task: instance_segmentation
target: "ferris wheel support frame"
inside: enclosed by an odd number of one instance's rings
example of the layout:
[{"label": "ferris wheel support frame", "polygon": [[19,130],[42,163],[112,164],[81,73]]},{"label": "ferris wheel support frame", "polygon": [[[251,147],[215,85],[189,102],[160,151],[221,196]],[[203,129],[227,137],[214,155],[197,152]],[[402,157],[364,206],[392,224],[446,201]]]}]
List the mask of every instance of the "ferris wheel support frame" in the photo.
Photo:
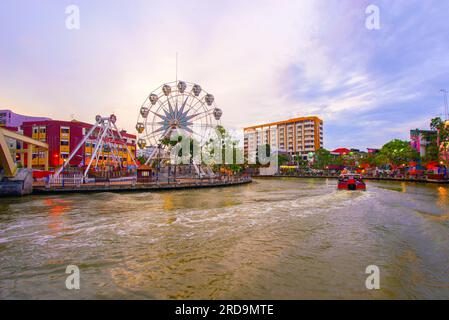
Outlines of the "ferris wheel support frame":
[{"label": "ferris wheel support frame", "polygon": [[54,176],[59,176],[74,157],[79,150],[96,129],[100,127],[100,121],[102,120],[100,120],[95,123],[95,124],[89,131],[85,136],[83,139],[72,152],[69,157],[59,169],[55,172]]},{"label": "ferris wheel support frame", "polygon": [[[134,156],[127,147],[125,142],[126,149],[128,154],[131,158],[135,166],[137,166],[137,163]],[[113,126],[121,140],[125,140],[120,132],[117,127],[115,123],[114,121]]]},{"label": "ferris wheel support frame", "polygon": [[[94,162],[97,169],[100,154],[98,151],[102,149],[105,144],[105,138],[109,132],[110,137],[115,137],[115,132],[122,142],[123,140],[128,154],[131,158],[135,166],[138,167],[134,157],[127,146],[125,140],[118,129],[115,123],[116,119],[114,115],[109,116],[111,117],[106,117],[96,116],[96,122],[72,152],[69,157],[59,169],[55,172],[54,176],[59,176],[68,165],[75,156],[80,149],[92,135],[96,129],[99,129],[99,132],[97,136],[96,145],[93,153],[90,158],[88,165],[83,174],[83,177],[86,178],[90,168]],[[117,153],[116,155],[113,151],[113,156],[115,157],[117,162],[121,162],[118,157],[118,149],[113,146],[110,141],[106,141],[106,142],[112,151],[114,148]]]},{"label": "ferris wheel support frame", "polygon": [[[109,124],[108,122],[108,126],[105,127],[101,133],[100,138],[100,139],[97,143],[88,165],[85,171],[84,172],[83,176],[86,178],[93,161],[98,154],[98,150],[100,149],[100,145],[103,149],[104,142],[104,138],[109,130]],[[97,157],[97,163],[95,164],[98,164],[98,159]]]}]

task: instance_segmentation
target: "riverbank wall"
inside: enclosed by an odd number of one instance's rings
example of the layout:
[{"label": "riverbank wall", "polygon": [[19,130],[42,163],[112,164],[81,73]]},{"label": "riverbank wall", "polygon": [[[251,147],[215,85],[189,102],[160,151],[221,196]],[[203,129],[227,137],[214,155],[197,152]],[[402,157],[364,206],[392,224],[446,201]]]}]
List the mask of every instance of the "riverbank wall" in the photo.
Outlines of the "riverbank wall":
[{"label": "riverbank wall", "polygon": [[[380,177],[363,177],[364,180],[385,181],[408,182],[420,183],[424,183],[429,184],[429,183],[438,184],[449,185],[449,180],[434,180],[422,178],[417,179],[405,178]],[[309,175],[305,176],[293,175],[269,175],[263,176],[257,175],[253,175],[252,178],[285,178],[308,179],[338,179],[340,176],[329,176],[325,175],[321,176],[315,176]]]},{"label": "riverbank wall", "polygon": [[11,196],[21,196],[33,193],[32,192],[32,181],[33,183],[32,171],[29,169],[18,169],[17,173],[14,178],[0,177],[0,197]]},{"label": "riverbank wall", "polygon": [[74,193],[88,193],[111,192],[134,192],[157,191],[179,190],[186,189],[216,188],[221,187],[228,187],[247,184],[253,182],[249,176],[244,178],[238,178],[227,180],[201,180],[186,182],[169,183],[165,182],[157,183],[145,183],[123,184],[109,184],[105,183],[99,184],[87,184],[63,186],[54,186],[50,187],[44,186],[34,186],[32,194],[40,195],[47,194]]}]

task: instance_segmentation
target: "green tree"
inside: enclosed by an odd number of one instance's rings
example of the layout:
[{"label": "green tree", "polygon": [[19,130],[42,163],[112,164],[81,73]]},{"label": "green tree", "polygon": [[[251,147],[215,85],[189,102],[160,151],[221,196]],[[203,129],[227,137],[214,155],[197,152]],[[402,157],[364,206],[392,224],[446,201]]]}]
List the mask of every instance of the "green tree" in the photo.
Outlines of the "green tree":
[{"label": "green tree", "polygon": [[383,167],[390,164],[390,162],[389,158],[385,155],[381,153],[377,153],[372,159],[372,164],[377,167]]},{"label": "green tree", "polygon": [[[232,138],[232,137],[223,126],[217,126],[216,131],[217,129],[218,137],[214,139],[211,139],[206,143],[204,151],[210,159],[214,159],[215,155],[215,149],[221,147],[221,164],[215,164],[216,168],[225,167],[235,172],[242,171],[242,166],[238,163],[240,159],[243,159],[243,154],[242,150],[238,147],[239,141]],[[226,161],[226,150],[232,150],[232,163],[227,165]]]},{"label": "green tree", "polygon": [[172,147],[176,145],[180,142],[181,142],[183,137],[179,135],[178,140],[172,140],[168,137],[166,137],[161,140],[161,144],[165,146],[170,146]]},{"label": "green tree", "polygon": [[146,160],[143,156],[139,156],[141,157],[137,157],[137,161],[141,164],[145,164]]},{"label": "green tree", "polygon": [[425,155],[422,159],[423,163],[427,163],[440,160],[439,159],[439,148],[436,144],[431,144],[426,147],[426,150]]},{"label": "green tree", "polygon": [[445,141],[449,140],[449,129],[445,122],[439,117],[438,117],[431,119],[431,123],[430,126],[432,130],[437,130],[439,133],[440,141]]},{"label": "green tree", "polygon": [[294,161],[299,168],[304,168],[308,167],[309,164],[307,160],[304,160],[302,156],[300,155],[295,155],[294,157]]},{"label": "green tree", "polygon": [[[443,146],[443,150],[438,145],[437,147],[437,151],[438,153],[436,159],[437,161],[440,157],[440,152],[442,151],[447,151],[447,150],[449,146],[449,127],[448,123],[443,121],[440,117],[435,117],[437,118],[432,119],[430,125],[431,129],[438,131],[438,135],[441,146]],[[431,149],[429,154],[426,153],[426,161],[429,158],[434,156],[434,150]],[[444,150],[445,147],[446,150]]]},{"label": "green tree", "polygon": [[338,157],[333,156],[330,163],[332,165],[342,166],[345,165],[345,158],[342,156],[336,156]]},{"label": "green tree", "polygon": [[[386,157],[391,163],[395,165],[399,165],[411,161],[415,161],[420,159],[420,155],[416,150],[412,148],[409,142],[397,139],[396,139],[389,142],[382,147],[380,154]],[[380,158],[383,160],[386,158]]]},{"label": "green tree", "polygon": [[290,162],[289,156],[285,154],[278,154],[278,165],[281,166],[286,164]]},{"label": "green tree", "polygon": [[332,163],[333,157],[329,151],[323,148],[321,148],[315,152],[315,160],[314,167],[318,169],[324,169],[329,165]]}]

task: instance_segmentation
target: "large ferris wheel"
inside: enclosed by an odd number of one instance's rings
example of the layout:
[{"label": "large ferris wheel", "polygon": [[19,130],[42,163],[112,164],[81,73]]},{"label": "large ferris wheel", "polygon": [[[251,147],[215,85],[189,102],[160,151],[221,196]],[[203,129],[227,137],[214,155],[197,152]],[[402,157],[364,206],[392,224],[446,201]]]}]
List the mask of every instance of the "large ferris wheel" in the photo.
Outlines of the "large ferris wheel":
[{"label": "large ferris wheel", "polygon": [[154,146],[154,151],[150,156],[147,163],[157,154],[156,149],[160,148],[163,140],[171,138],[172,134],[182,135],[190,138],[196,141],[199,145],[203,145],[210,137],[213,129],[218,125],[223,112],[215,104],[215,99],[213,95],[207,92],[197,84],[181,81],[174,81],[176,82],[167,83],[159,87],[150,94],[145,100],[140,108],[136,128],[138,135],[138,144],[139,148],[143,149],[148,146]]},{"label": "large ferris wheel", "polygon": [[177,80],[176,82],[167,83],[159,87],[148,96],[140,108],[136,128],[138,135],[138,145],[142,150],[148,146],[154,146],[154,151],[147,160],[147,164],[155,156],[164,139],[170,139],[173,134],[185,136],[195,140],[201,147],[210,138],[212,131],[219,123],[222,114],[222,110],[216,107],[214,96],[202,89],[200,85]]}]

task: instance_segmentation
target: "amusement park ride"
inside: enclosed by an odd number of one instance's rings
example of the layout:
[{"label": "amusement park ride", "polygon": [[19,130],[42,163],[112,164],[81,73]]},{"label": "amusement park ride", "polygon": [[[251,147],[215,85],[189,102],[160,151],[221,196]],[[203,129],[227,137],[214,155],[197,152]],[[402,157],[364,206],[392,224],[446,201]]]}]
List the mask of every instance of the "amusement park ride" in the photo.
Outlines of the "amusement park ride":
[{"label": "amusement park ride", "polygon": [[[164,140],[170,139],[173,135],[186,137],[196,141],[201,148],[210,139],[212,131],[219,123],[223,111],[215,106],[214,96],[202,89],[200,85],[181,81],[175,81],[161,86],[152,92],[145,100],[140,109],[136,126],[138,134],[138,144],[139,148],[144,149],[148,146],[154,147],[145,164],[152,164],[155,160],[160,159],[161,154],[167,154],[171,148],[169,144],[164,143]],[[199,160],[192,158],[192,163],[198,176],[213,176],[214,174],[208,165],[203,168]]]},{"label": "amusement park ride", "polygon": [[[197,84],[189,83],[182,81],[177,81],[162,85],[152,92],[145,100],[140,108],[136,128],[138,135],[137,145],[140,149],[144,149],[148,146],[152,146],[152,150],[144,165],[154,165],[155,161],[159,160],[157,166],[159,170],[161,165],[169,163],[167,156],[174,146],[166,142],[173,134],[194,140],[201,148],[210,139],[212,131],[219,123],[223,111],[215,106],[213,95],[208,93]],[[119,155],[116,145],[123,145],[127,151],[133,163],[137,167],[134,156],[126,146],[126,141],[122,136],[116,125],[117,116],[104,117],[97,115],[95,124],[74,149],[61,167],[56,170],[54,177],[60,176],[70,164],[71,160],[78,154],[80,149],[85,146],[87,141],[91,141],[95,147],[92,153],[83,163],[83,178],[88,178],[92,170],[98,170],[100,161],[103,157],[105,148],[109,151],[107,158],[112,158],[115,166],[124,169],[123,160]],[[191,162],[197,177],[214,176],[213,172],[209,166],[201,165],[201,161],[192,157]]]},{"label": "amusement park ride", "polygon": [[[136,128],[138,135],[137,146],[142,149],[151,146],[151,151],[144,164],[139,167],[134,155],[128,146],[128,141],[122,135],[116,124],[117,119],[114,114],[108,117],[96,116],[96,122],[83,137],[64,162],[53,174],[46,176],[46,187],[69,184],[80,185],[85,183],[88,187],[107,178],[108,183],[118,181],[139,181],[139,170],[143,177],[143,172],[153,174],[157,181],[169,181],[173,171],[176,182],[177,172],[181,174],[180,178],[194,179],[206,177],[213,178],[215,174],[209,165],[204,165],[200,158],[190,155],[186,166],[173,165],[173,157],[177,157],[180,141],[178,137],[187,138],[190,146],[193,140],[196,147],[203,148],[210,142],[215,130],[220,124],[222,110],[216,107],[213,95],[202,89],[200,85],[181,81],[177,81],[161,85],[147,97],[140,108]],[[46,175],[48,168],[48,144],[41,142],[0,128],[0,166],[3,170],[3,178],[0,182],[0,195],[22,195],[31,193],[34,187],[33,183],[34,173],[31,167],[31,161],[28,161],[28,169],[17,169],[4,138],[10,138],[22,141],[28,144],[28,158],[30,159],[34,146],[44,150],[46,162],[45,169],[42,173]],[[69,168],[74,157],[84,157],[77,168]],[[137,168],[137,180],[132,176]],[[177,139],[172,141],[173,135]]]},{"label": "amusement park ride", "polygon": [[75,157],[80,149],[85,145],[86,141],[94,141],[93,144],[95,147],[93,152],[87,160],[87,165],[84,171],[83,176],[84,178],[88,177],[89,171],[94,165],[95,170],[98,166],[100,157],[102,157],[104,149],[108,150],[115,164],[120,167],[123,167],[123,159],[119,157],[119,151],[116,145],[123,145],[134,164],[137,166],[134,156],[126,146],[126,141],[122,136],[116,125],[117,116],[113,115],[107,117],[103,117],[97,115],[95,124],[84,137],[77,146],[71,153],[69,157],[59,169],[55,173],[56,177],[60,175],[69,164],[73,157]]}]

